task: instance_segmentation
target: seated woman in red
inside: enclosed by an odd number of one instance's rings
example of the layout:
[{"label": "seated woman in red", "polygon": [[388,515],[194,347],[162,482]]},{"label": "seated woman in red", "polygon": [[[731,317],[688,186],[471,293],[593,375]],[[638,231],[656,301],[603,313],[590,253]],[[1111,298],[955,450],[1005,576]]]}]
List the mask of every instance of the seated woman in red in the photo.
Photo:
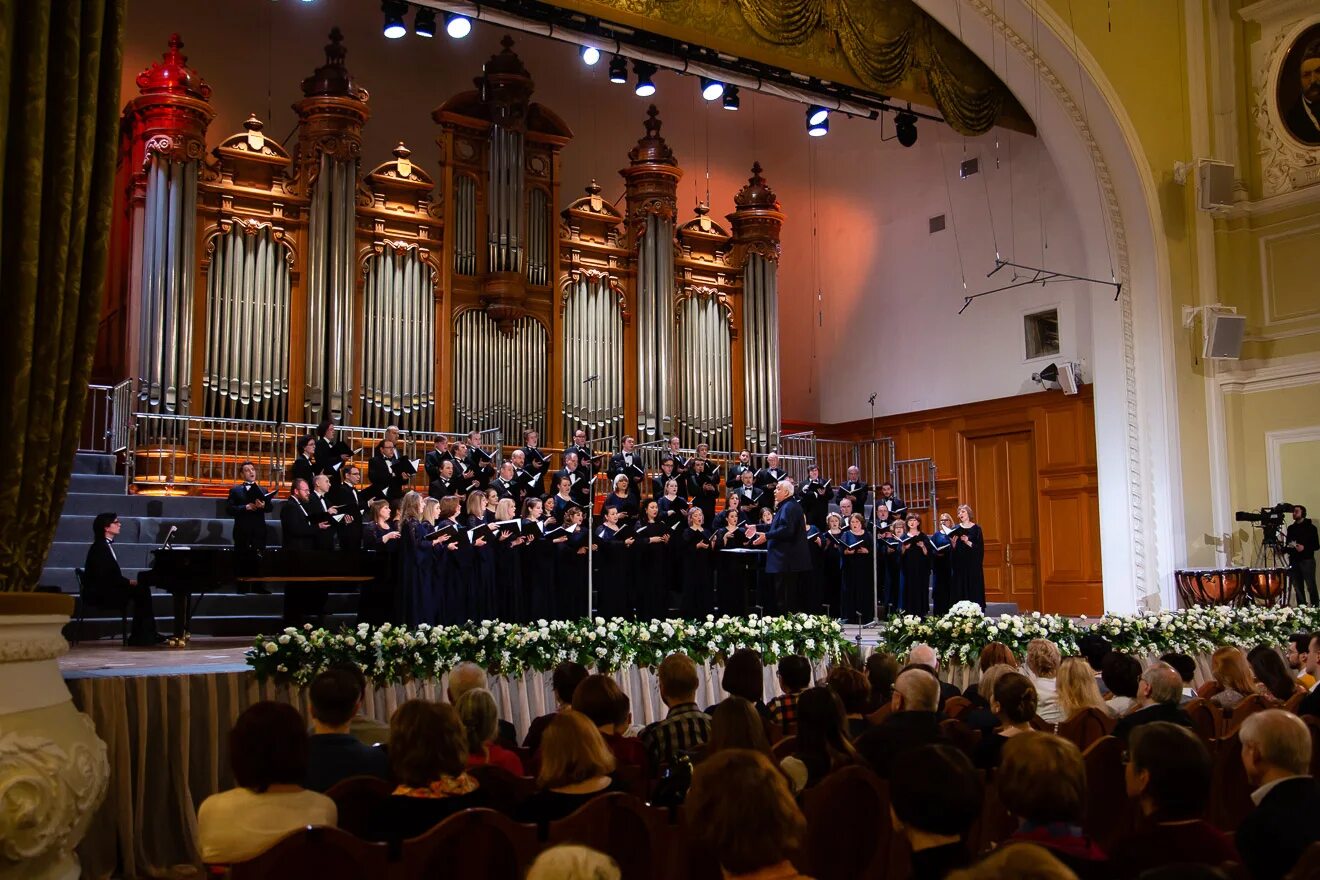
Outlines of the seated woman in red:
[{"label": "seated woman in red", "polygon": [[487,765],[497,766],[517,776],[523,776],[525,771],[518,754],[494,742],[497,733],[499,720],[497,708],[492,694],[484,688],[478,688],[465,692],[458,700],[456,707],[466,732],[468,749],[467,767]]}]

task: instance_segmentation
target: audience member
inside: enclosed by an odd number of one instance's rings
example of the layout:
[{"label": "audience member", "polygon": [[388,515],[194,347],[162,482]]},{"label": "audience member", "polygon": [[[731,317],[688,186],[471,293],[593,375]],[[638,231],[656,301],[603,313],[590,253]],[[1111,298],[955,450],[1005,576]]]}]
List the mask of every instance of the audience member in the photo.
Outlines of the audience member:
[{"label": "audience member", "polygon": [[691,751],[701,746],[708,740],[710,732],[710,717],[698,709],[695,701],[698,682],[696,667],[692,660],[682,653],[672,653],[663,660],[658,670],[657,677],[661,700],[669,708],[666,718],[648,725],[641,733],[640,738],[647,751],[652,766],[657,768],[675,760],[680,753]]},{"label": "audience member", "polygon": [[908,666],[917,665],[927,667],[935,675],[939,688],[938,712],[943,712],[944,706],[949,698],[963,695],[961,690],[956,686],[939,678],[939,669],[938,656],[933,648],[927,645],[919,643],[910,648],[908,659]]},{"label": "audience member", "polygon": [[981,731],[983,736],[1000,725],[1000,720],[993,710],[992,703],[995,687],[999,677],[1007,673],[1018,672],[1018,667],[1005,664],[997,664],[982,672],[979,680],[975,688],[969,687],[964,696],[971,700],[971,695],[976,694],[976,702],[959,718],[972,729]]},{"label": "audience member", "polygon": [[1105,853],[1081,828],[1086,802],[1085,766],[1080,751],[1075,744],[1052,734],[1029,732],[1012,738],[1004,745],[1002,762],[996,777],[998,793],[1008,811],[1018,818],[1022,825],[1007,841],[1035,843],[1048,849],[1083,880],[1113,877]]},{"label": "audience member", "polygon": [[578,845],[557,845],[542,851],[528,870],[525,880],[621,880],[621,872],[616,862],[609,856],[587,847]]},{"label": "audience member", "polygon": [[911,851],[911,880],[942,880],[950,871],[968,865],[971,857],[963,837],[980,814],[983,791],[981,779],[967,757],[959,750],[950,746],[926,745],[910,750],[893,769],[890,780],[890,814],[896,833],[906,839]]},{"label": "audience member", "polygon": [[1108,702],[1112,714],[1120,718],[1131,712],[1137,700],[1143,670],[1141,662],[1130,654],[1115,651],[1111,651],[1102,662],[1102,681],[1111,695]]},{"label": "audience member", "polygon": [[887,652],[877,650],[866,658],[865,671],[871,687],[871,703],[867,715],[872,715],[883,707],[888,706],[891,702],[894,683],[902,668],[894,655]]},{"label": "audience member", "polygon": [[342,667],[327,669],[317,675],[308,688],[313,733],[308,739],[307,770],[305,787],[313,791],[324,792],[343,779],[355,776],[372,776],[389,779],[388,759],[384,750],[366,745],[351,734],[351,721],[361,707],[361,692],[359,678]]},{"label": "audience member", "polygon": [[238,718],[229,735],[230,764],[237,787],[205,798],[197,813],[198,844],[202,860],[208,864],[228,864],[253,858],[290,832],[309,825],[336,826],[338,808],[327,796],[301,787],[307,774],[307,735],[302,716],[288,704],[264,701],[249,706]]},{"label": "audience member", "polygon": [[892,711],[880,725],[871,728],[856,741],[856,748],[863,759],[883,778],[887,778],[893,762],[907,750],[924,744],[945,742],[945,738],[939,726],[940,718],[937,710],[939,697],[939,683],[932,671],[924,667],[906,669],[897,678],[891,703]]},{"label": "audience member", "polygon": [[1130,737],[1125,776],[1128,796],[1137,801],[1142,818],[1141,828],[1114,847],[1118,876],[1135,877],[1147,869],[1176,864],[1218,865],[1239,860],[1232,839],[1203,819],[1210,796],[1212,764],[1209,752],[1198,736],[1186,728],[1164,722],[1157,722],[1138,727]]},{"label": "audience member", "polygon": [[780,660],[777,667],[777,677],[782,693],[770,702],[769,707],[772,723],[779,736],[793,735],[796,731],[796,710],[798,697],[811,683],[812,671],[810,662],[806,657],[799,655],[790,655]]},{"label": "audience member", "polygon": [[539,716],[531,721],[522,746],[532,752],[536,752],[539,747],[541,736],[545,728],[558,713],[569,709],[577,686],[588,677],[588,670],[581,664],[574,661],[563,661],[556,665],[552,673],[551,683],[556,702],[556,711]]},{"label": "audience member", "polygon": [[753,649],[744,648],[733,651],[725,661],[721,684],[724,691],[731,695],[743,698],[752,704],[758,713],[768,724],[770,720],[769,710],[763,701],[764,689],[764,670],[760,652]]},{"label": "audience member", "polygon": [[1300,684],[1308,691],[1316,685],[1316,678],[1306,670],[1307,663],[1312,637],[1310,633],[1297,633],[1290,636],[1286,649],[1286,662]]},{"label": "audience member", "polygon": [[1255,788],[1251,797],[1257,808],[1242,821],[1236,833],[1236,845],[1245,865],[1255,880],[1276,880],[1289,872],[1309,845],[1320,838],[1320,824],[1315,820],[1320,813],[1320,790],[1310,774],[1312,739],[1307,725],[1298,717],[1283,710],[1271,709],[1252,714],[1243,721],[1239,731],[1242,745],[1242,759],[1248,780]]},{"label": "audience member", "polygon": [[1070,657],[1063,660],[1059,667],[1056,679],[1056,690],[1058,706],[1062,717],[1066,720],[1078,712],[1088,708],[1095,708],[1107,714],[1112,714],[1112,710],[1100,694],[1093,671],[1088,662],[1083,657]]},{"label": "audience member", "polygon": [[1260,645],[1252,649],[1247,656],[1249,667],[1258,685],[1258,691],[1262,691],[1280,702],[1285,702],[1297,694],[1306,692],[1304,687],[1295,680],[1282,657],[1274,647]]},{"label": "audience member", "polygon": [[711,712],[711,733],[704,752],[705,757],[730,749],[752,749],[772,758],[772,751],[760,717],[751,703],[740,697],[730,697],[717,705]]},{"label": "audience member", "polygon": [[370,746],[385,745],[388,740],[389,724],[370,718],[362,713],[366,705],[366,695],[367,679],[359,667],[351,662],[343,662],[329,667],[350,676],[357,684],[360,708],[350,721],[349,733],[365,745]]},{"label": "audience member", "polygon": [[1213,678],[1218,687],[1216,692],[1209,695],[1208,699],[1225,709],[1232,709],[1245,698],[1256,692],[1253,676],[1241,649],[1231,646],[1221,646],[1214,651],[1211,658],[1211,666]]},{"label": "audience member", "polygon": [[952,872],[947,880],[1077,880],[1077,875],[1044,847],[1025,843],[1017,843],[998,848],[969,868]]},{"label": "audience member", "polygon": [[799,849],[805,838],[806,830],[804,817],[794,801],[785,778],[763,754],[749,750],[728,750],[716,754],[696,767],[686,804],[686,824],[695,840],[717,855],[725,880],[756,878],[760,880],[808,880],[795,869],[789,860]]},{"label": "audience member", "polygon": [[1316,684],[1312,685],[1309,693],[1302,700],[1295,710],[1298,715],[1320,715],[1320,633],[1312,638],[1304,663],[1305,672],[1318,680]]},{"label": "audience member", "polygon": [[[449,673],[447,688],[447,698],[449,703],[455,705],[464,693],[475,688],[487,688],[488,678],[486,671],[476,663],[465,661],[456,665]],[[500,718],[497,727],[496,742],[509,749],[516,748],[517,738],[516,730],[511,722]]]},{"label": "audience member", "polygon": [[1187,654],[1172,652],[1163,655],[1158,659],[1174,668],[1182,680],[1182,692],[1179,704],[1184,704],[1197,697],[1194,682],[1197,669],[1195,661]]},{"label": "audience member", "polygon": [[460,697],[455,707],[463,724],[466,734],[468,755],[467,767],[490,765],[499,767],[516,776],[522,776],[525,771],[518,754],[495,743],[498,718],[498,712],[493,695],[486,688],[477,688],[467,691]]},{"label": "audience member", "polygon": [[1113,736],[1126,740],[1133,729],[1145,724],[1159,721],[1168,722],[1186,727],[1192,727],[1191,719],[1180,706],[1182,680],[1178,673],[1168,664],[1156,662],[1141,675],[1137,698],[1132,711],[1120,719],[1112,732]]},{"label": "audience member", "polygon": [[369,819],[367,836],[375,840],[398,841],[421,835],[448,816],[463,809],[484,805],[478,781],[466,772],[467,738],[457,710],[451,705],[415,699],[399,705],[391,719],[389,754],[391,772],[398,786]]},{"label": "audience member", "polygon": [[986,644],[980,652],[978,660],[978,671],[983,674],[992,667],[998,665],[1007,665],[1014,669],[1018,668],[1018,659],[1011,649],[1005,643],[993,641]]},{"label": "audience member", "polygon": [[625,790],[610,777],[616,766],[614,758],[594,724],[581,713],[567,712],[558,715],[544,731],[540,753],[540,768],[537,778],[539,791],[522,804],[517,812],[520,821],[546,824],[566,817],[595,797],[606,792]]},{"label": "audience member", "polygon": [[1029,642],[1026,658],[1026,668],[1036,688],[1038,703],[1037,713],[1046,722],[1056,724],[1064,720],[1065,716],[1058,705],[1056,675],[1062,659],[1058,648],[1052,641],[1045,639],[1034,639]]},{"label": "audience member", "polygon": [[1093,676],[1100,682],[1104,660],[1112,651],[1112,643],[1099,633],[1090,630],[1079,637],[1077,641],[1080,655],[1085,658],[1092,671]]},{"label": "audience member", "polygon": [[795,794],[813,786],[835,769],[859,762],[859,757],[847,734],[844,705],[836,693],[825,687],[813,687],[804,692],[799,701],[799,724],[794,753],[780,762],[780,767],[788,778]]},{"label": "audience member", "polygon": [[850,667],[836,666],[830,670],[825,685],[838,696],[843,706],[845,715],[845,730],[848,738],[852,739],[864,733],[869,727],[865,715],[870,702],[870,682],[864,674]]},{"label": "audience member", "polygon": [[572,700],[572,711],[582,714],[596,726],[619,766],[645,767],[647,759],[645,747],[638,738],[626,735],[631,724],[630,701],[610,676],[602,674],[592,674],[582,681],[574,692]]},{"label": "audience member", "polygon": [[1031,723],[1037,713],[1038,697],[1033,682],[1026,676],[1010,670],[996,677],[991,702],[991,708],[999,722],[996,728],[984,732],[976,751],[975,763],[978,768],[990,770],[1000,766],[1003,746],[1009,739],[1032,731]]}]

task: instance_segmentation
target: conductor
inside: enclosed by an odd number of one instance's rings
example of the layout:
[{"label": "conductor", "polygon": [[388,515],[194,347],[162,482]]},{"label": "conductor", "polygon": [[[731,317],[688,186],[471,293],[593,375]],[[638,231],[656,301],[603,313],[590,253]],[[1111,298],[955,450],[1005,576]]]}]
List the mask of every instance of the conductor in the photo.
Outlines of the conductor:
[{"label": "conductor", "polygon": [[799,582],[799,574],[810,570],[812,566],[809,545],[807,540],[805,515],[800,505],[794,498],[794,487],[791,479],[782,479],[775,486],[773,519],[766,533],[767,547],[766,572],[772,576],[778,613],[782,614],[800,610],[803,605]]}]

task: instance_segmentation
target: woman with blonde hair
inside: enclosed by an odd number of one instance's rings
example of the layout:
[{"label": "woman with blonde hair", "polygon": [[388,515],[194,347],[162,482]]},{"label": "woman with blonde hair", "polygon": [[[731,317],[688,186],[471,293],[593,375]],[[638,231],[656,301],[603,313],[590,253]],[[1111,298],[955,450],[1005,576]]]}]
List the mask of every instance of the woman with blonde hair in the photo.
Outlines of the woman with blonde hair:
[{"label": "woman with blonde hair", "polygon": [[1208,699],[1225,709],[1232,709],[1248,696],[1256,693],[1256,684],[1245,656],[1239,648],[1228,646],[1222,646],[1213,652],[1211,660],[1213,680],[1222,688]]},{"label": "woman with blonde hair", "polygon": [[518,811],[519,821],[545,824],[566,817],[597,796],[609,792],[626,790],[611,777],[616,767],[615,757],[604,741],[596,725],[582,713],[571,711],[560,713],[546,726],[539,751],[540,769],[536,779],[540,790],[521,805]]},{"label": "woman with blonde hair", "polygon": [[417,491],[408,491],[400,503],[399,530],[403,536],[402,557],[402,579],[405,602],[405,618],[409,626],[414,628],[421,624],[435,624],[439,618],[439,598],[434,582],[435,571],[433,545],[429,538],[435,530],[433,523],[425,518],[426,503],[435,499],[425,499]]},{"label": "woman with blonde hair", "polygon": [[1088,708],[1097,708],[1109,715],[1113,713],[1099,692],[1093,672],[1085,657],[1070,657],[1063,660],[1058,670],[1056,678],[1056,694],[1058,706],[1062,719],[1066,720],[1081,710]]},{"label": "woman with blonde hair", "polygon": [[[527,619],[527,604],[524,600],[522,582],[523,578],[521,545],[525,542],[521,534],[521,522],[516,526],[502,528],[494,537],[493,551],[496,590],[495,603],[492,613],[496,618],[506,621],[521,622]],[[495,522],[505,522],[519,520],[514,498],[505,497],[498,500],[494,510]]]},{"label": "woman with blonde hair", "polygon": [[957,507],[958,524],[948,536],[951,542],[951,601],[955,604],[959,601],[971,601],[985,608],[985,585],[983,568],[984,558],[984,537],[981,527],[974,522],[972,511],[969,505],[963,503]]},{"label": "woman with blonde hair", "polygon": [[1061,661],[1061,655],[1058,648],[1053,642],[1046,639],[1032,639],[1028,645],[1025,666],[1035,686],[1039,699],[1038,713],[1044,721],[1054,724],[1061,723],[1065,718],[1058,704],[1056,675]]},{"label": "woman with blonde hair", "polygon": [[439,622],[445,625],[457,625],[468,619],[467,605],[462,564],[463,554],[470,551],[461,548],[457,533],[462,530],[458,520],[462,502],[457,496],[446,496],[438,501],[436,508],[436,530],[449,532],[451,536],[434,541],[435,588],[438,593]]},{"label": "woman with blonde hair", "polygon": [[[469,620],[481,620],[490,617],[493,612],[495,595],[494,549],[491,539],[481,536],[462,548],[459,555],[460,581]],[[492,517],[487,511],[487,500],[484,492],[478,489],[468,493],[464,503],[465,514],[460,519],[461,527],[470,532],[488,523]]]},{"label": "woman with blonde hair", "polygon": [[516,776],[523,776],[524,770],[521,760],[517,754],[495,743],[499,723],[498,711],[493,695],[486,688],[475,688],[463,693],[455,704],[466,733],[468,750],[467,767],[489,765],[500,767]]}]

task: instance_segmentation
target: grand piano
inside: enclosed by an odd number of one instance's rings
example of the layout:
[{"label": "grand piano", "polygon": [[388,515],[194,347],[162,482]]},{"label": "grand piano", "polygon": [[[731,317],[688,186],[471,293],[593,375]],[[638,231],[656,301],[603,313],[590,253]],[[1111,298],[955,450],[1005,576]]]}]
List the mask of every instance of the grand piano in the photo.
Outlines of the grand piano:
[{"label": "grand piano", "polygon": [[149,576],[149,585],[173,595],[174,637],[181,637],[189,631],[191,617],[201,599],[208,593],[216,592],[242,584],[281,583],[286,590],[315,585],[363,586],[387,574],[383,567],[389,564],[388,554],[378,554],[373,551],[309,551],[284,548],[268,548],[260,554],[240,557],[232,546],[196,545],[155,548]]}]

